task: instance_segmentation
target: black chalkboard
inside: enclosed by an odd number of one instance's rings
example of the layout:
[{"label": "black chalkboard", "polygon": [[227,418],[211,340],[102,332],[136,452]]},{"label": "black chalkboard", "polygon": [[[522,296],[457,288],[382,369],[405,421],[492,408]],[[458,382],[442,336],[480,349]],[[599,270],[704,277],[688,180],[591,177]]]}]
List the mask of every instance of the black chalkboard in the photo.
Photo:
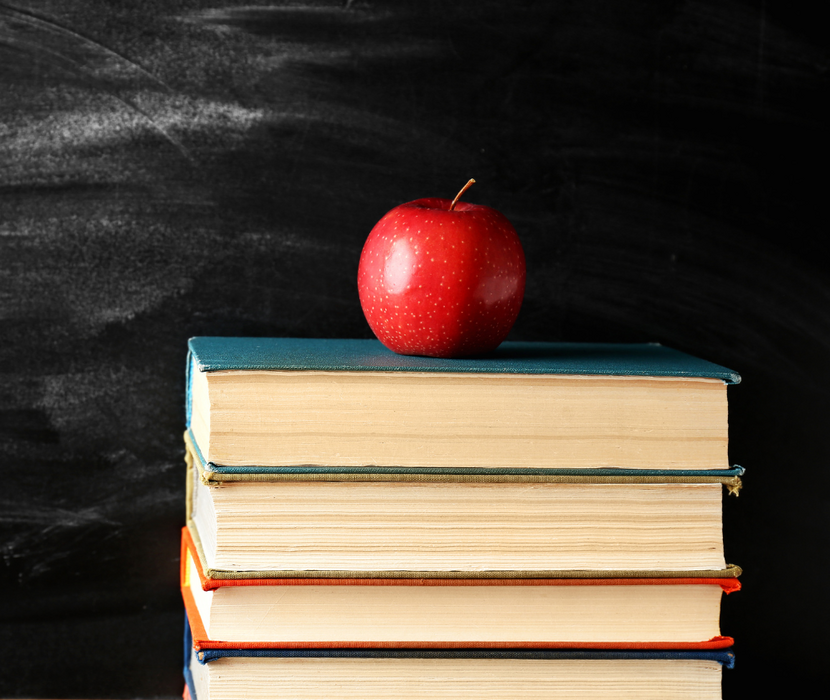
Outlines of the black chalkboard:
[{"label": "black chalkboard", "polygon": [[658,0],[374,2],[317,0],[259,3],[195,0],[18,0],[0,3],[0,453],[4,478],[0,498],[0,695],[7,697],[173,697],[181,693],[182,610],[178,590],[178,537],[184,514],[183,409],[185,342],[192,334],[370,337],[355,290],[361,244],[377,219],[400,202],[427,196],[452,197],[470,176],[479,182],[465,198],[503,211],[518,229],[528,258],[527,297],[511,338],[524,340],[657,341],[738,370],[745,382],[731,390],[731,460],[748,468],[743,494],[725,502],[727,559],[744,566],[743,591],[725,600],[722,629],[737,638],[737,668],[724,676],[725,698],[748,696],[762,682],[770,691],[809,687],[826,669],[820,635],[828,628],[827,585],[830,346],[830,278],[825,257],[828,144],[828,47],[817,7],[768,0]]}]

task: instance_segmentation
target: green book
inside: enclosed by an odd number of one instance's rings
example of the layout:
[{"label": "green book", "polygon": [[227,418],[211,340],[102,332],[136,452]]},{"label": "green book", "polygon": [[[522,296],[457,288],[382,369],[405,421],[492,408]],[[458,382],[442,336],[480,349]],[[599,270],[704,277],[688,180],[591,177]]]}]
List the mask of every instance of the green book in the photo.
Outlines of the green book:
[{"label": "green book", "polygon": [[189,341],[187,423],[199,453],[214,472],[263,473],[271,468],[503,470],[625,470],[709,473],[729,470],[727,386],[740,380],[735,372],[657,344],[503,343],[490,357],[456,360],[400,356],[373,340],[196,337]]},{"label": "green book", "polygon": [[262,474],[220,474],[221,481],[214,481],[187,434],[187,527],[192,554],[208,579],[311,578],[529,578],[736,577],[740,568],[726,565],[723,545],[722,498],[724,487],[735,494],[740,487],[740,477],[730,473],[718,476],[665,473],[661,476],[509,473],[422,472],[295,470]]}]

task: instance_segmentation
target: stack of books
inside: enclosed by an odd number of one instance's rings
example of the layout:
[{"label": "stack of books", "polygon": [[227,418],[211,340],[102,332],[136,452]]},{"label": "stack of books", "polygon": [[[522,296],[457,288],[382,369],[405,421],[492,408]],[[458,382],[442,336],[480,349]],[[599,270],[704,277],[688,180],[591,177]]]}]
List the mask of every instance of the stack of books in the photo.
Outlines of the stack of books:
[{"label": "stack of books", "polygon": [[733,371],[654,344],[505,343],[486,359],[450,360],[395,355],[376,341],[198,337],[189,342],[187,390],[187,527],[183,530],[181,584],[187,615],[185,677],[192,700],[351,698],[720,698],[721,669],[732,665],[731,639],[719,632],[721,597],[738,589],[738,568],[725,563],[722,533],[722,496],[740,489],[742,469],[728,463],[727,386],[740,380]]}]

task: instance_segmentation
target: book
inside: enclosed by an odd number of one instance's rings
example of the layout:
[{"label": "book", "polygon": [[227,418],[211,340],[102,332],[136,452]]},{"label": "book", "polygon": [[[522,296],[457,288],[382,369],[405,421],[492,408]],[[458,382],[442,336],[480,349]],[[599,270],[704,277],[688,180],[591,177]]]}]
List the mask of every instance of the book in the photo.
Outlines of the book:
[{"label": "book", "polygon": [[636,700],[716,700],[721,698],[721,669],[734,667],[734,653],[730,650],[663,651],[655,650],[485,650],[465,649],[435,650],[349,649],[197,649],[192,642],[190,629],[186,621],[185,644],[185,700],[271,700],[277,696],[309,700],[324,697],[334,700],[375,700],[403,697],[413,700],[441,698],[484,699],[557,697],[602,700],[609,698]]},{"label": "book", "polygon": [[729,469],[727,386],[741,380],[735,372],[656,344],[504,343],[488,357],[456,360],[400,356],[386,349],[376,340],[196,337],[188,342],[187,427],[211,472],[254,472],[283,467],[498,469],[574,470],[595,469],[723,471]]},{"label": "book", "polygon": [[722,536],[722,491],[738,492],[741,469],[723,470],[718,476],[660,475],[583,475],[514,474],[405,470],[389,473],[362,470],[218,475],[209,471],[187,433],[185,437],[188,470],[187,523],[200,564],[210,578],[257,578],[299,576],[414,576],[444,575],[505,577],[510,576],[629,576],[728,575]]},{"label": "book", "polygon": [[209,579],[201,567],[186,527],[182,530],[181,589],[196,648],[605,648],[714,649],[730,647],[733,641],[719,632],[721,595],[740,589],[739,581],[731,577],[589,579],[569,578],[325,578]]}]

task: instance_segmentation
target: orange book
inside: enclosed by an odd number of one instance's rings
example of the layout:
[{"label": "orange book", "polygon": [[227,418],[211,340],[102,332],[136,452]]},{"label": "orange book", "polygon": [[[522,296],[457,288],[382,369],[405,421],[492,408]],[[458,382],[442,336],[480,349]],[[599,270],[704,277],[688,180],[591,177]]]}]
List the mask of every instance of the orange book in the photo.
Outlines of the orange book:
[{"label": "orange book", "polygon": [[403,648],[414,649],[717,649],[729,647],[734,640],[720,634],[719,617],[721,596],[741,588],[735,578],[505,578],[321,578],[213,579],[206,576],[186,527],[182,536],[181,587],[195,649]]}]

